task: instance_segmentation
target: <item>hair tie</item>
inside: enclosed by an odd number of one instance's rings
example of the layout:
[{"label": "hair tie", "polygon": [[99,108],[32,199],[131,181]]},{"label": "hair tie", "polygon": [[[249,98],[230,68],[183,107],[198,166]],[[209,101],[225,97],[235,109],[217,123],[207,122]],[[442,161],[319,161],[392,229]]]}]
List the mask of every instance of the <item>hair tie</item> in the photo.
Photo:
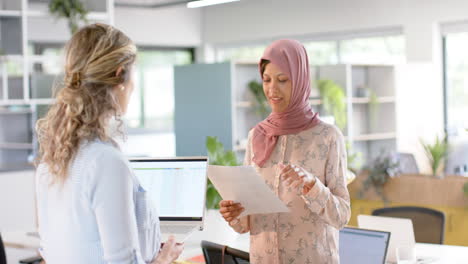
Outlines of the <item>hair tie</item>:
[{"label": "hair tie", "polygon": [[74,72],[73,74],[72,72],[71,81],[71,85],[76,87],[80,87],[81,85],[81,73],[79,72]]}]

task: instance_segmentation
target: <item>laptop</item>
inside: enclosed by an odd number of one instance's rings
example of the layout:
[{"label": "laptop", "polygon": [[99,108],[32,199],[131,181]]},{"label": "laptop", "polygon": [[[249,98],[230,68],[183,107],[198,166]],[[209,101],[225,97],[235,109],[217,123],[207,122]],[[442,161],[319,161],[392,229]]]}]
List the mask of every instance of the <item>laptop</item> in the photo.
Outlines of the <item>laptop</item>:
[{"label": "laptop", "polygon": [[390,239],[390,232],[347,227],[344,228],[339,231],[339,249],[340,263],[343,264],[385,264],[387,251]]},{"label": "laptop", "polygon": [[167,241],[168,235],[174,235],[177,242],[183,242],[196,230],[203,230],[203,225],[205,209],[205,196],[207,180],[207,169],[208,161],[207,157],[182,157],[178,158],[150,159],[131,159],[130,164],[135,174],[143,188],[147,191],[148,198],[153,201],[158,211],[162,237],[162,242]]},{"label": "laptop", "polygon": [[387,261],[395,263],[397,262],[396,252],[396,248],[400,246],[408,246],[414,248],[415,244],[415,238],[414,234],[412,221],[410,219],[402,218],[388,217],[365,215],[358,215],[358,224],[360,228],[363,228],[377,230],[386,231],[391,233],[391,237],[387,257]]}]

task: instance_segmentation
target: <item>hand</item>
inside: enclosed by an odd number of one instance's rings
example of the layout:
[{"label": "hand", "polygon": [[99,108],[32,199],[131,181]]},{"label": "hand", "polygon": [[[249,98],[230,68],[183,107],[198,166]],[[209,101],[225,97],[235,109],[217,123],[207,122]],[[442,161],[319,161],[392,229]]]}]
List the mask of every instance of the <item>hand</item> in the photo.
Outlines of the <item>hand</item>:
[{"label": "hand", "polygon": [[156,259],[153,263],[154,264],[169,264],[176,260],[182,252],[184,247],[184,243],[176,243],[174,236],[170,236],[166,242],[163,245]]},{"label": "hand", "polygon": [[233,221],[238,220],[239,215],[245,210],[240,203],[235,203],[234,201],[230,200],[222,200],[219,204],[220,208],[220,212],[224,219],[229,223]]},{"label": "hand", "polygon": [[303,195],[307,194],[312,188],[315,185],[316,179],[313,175],[307,172],[307,171],[300,167],[292,164],[290,165],[279,164],[280,170],[281,168],[280,176],[285,182],[287,187],[298,188],[296,187],[302,186],[302,191]]}]

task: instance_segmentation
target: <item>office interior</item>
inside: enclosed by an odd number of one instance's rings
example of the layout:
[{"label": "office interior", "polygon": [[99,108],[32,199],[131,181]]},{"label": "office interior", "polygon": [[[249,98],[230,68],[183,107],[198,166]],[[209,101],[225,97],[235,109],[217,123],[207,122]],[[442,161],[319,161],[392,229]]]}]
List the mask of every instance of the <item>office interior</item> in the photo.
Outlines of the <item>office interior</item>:
[{"label": "office interior", "polygon": [[[345,136],[348,166],[347,180],[351,199],[351,218],[348,224],[350,228],[358,228],[358,215],[374,215],[378,209],[392,207],[425,208],[442,213],[436,227],[413,219],[417,254],[430,255],[432,263],[468,263],[468,12],[468,2],[463,0],[394,0],[317,1],[313,0],[242,0],[189,9],[187,3],[200,1],[156,0],[81,0],[88,11],[86,20],[78,24],[101,22],[113,25],[129,36],[138,47],[135,89],[124,122],[125,138],[116,138],[127,157],[175,157],[207,155],[207,137],[214,137],[222,143],[225,150],[234,152],[240,165],[246,152],[248,131],[269,114],[268,106],[251,92],[262,83],[257,64],[265,48],[276,39],[294,38],[303,44],[309,57],[312,89],[309,102],[323,120],[337,126]],[[47,0],[0,0],[0,231],[5,245],[8,264],[36,254],[38,239],[34,235],[37,225],[35,202],[34,161],[39,148],[33,126],[54,102],[52,88],[63,72],[63,47],[71,35],[67,19],[50,13]],[[249,252],[249,234],[237,234],[222,219],[214,204],[206,207],[203,231],[194,232],[186,242],[179,263],[205,263],[201,242],[207,241]],[[418,241],[418,228],[438,229],[440,241]],[[330,87],[324,86],[322,81],[329,81]]]}]

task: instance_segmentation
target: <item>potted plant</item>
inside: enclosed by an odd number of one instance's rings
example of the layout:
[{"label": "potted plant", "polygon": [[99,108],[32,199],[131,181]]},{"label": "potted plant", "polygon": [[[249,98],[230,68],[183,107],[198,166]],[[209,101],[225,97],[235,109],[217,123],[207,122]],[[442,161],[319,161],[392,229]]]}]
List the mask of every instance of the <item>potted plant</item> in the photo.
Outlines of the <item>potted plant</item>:
[{"label": "potted plant", "polygon": [[445,160],[448,154],[449,146],[447,142],[445,137],[441,140],[437,135],[434,144],[427,143],[422,140],[420,140],[432,169],[432,176],[443,177],[443,172]]},{"label": "potted plant", "polygon": [[[233,151],[225,151],[223,144],[215,137],[208,136],[206,140],[206,145],[209,158],[210,165],[233,166],[239,166],[236,155]],[[219,203],[222,199],[218,192],[209,179],[207,184],[206,199],[206,205],[207,209],[219,209]]]},{"label": "potted plant", "polygon": [[371,187],[373,187],[378,195],[381,197],[384,203],[387,203],[387,199],[383,191],[384,186],[390,178],[396,177],[401,173],[399,160],[397,154],[388,154],[382,153],[373,161],[371,166],[367,167],[365,170],[368,172],[367,177],[364,181],[362,188],[359,194],[360,197],[363,197],[364,192],[368,190]]},{"label": "potted plant", "polygon": [[[191,241],[198,241],[202,240],[217,241],[234,242],[240,235],[233,230],[226,222],[221,215],[219,211],[219,203],[222,199],[218,192],[212,183],[208,179],[206,195],[206,206],[207,210],[205,218],[204,230],[201,232],[197,232],[191,237]],[[239,165],[236,156],[234,152],[225,150],[222,143],[215,137],[208,136],[206,139],[206,144],[210,165],[234,166]]]},{"label": "potted plant", "polygon": [[71,34],[73,34],[77,31],[79,27],[79,23],[82,22],[86,23],[88,22],[86,17],[88,13],[88,11],[80,0],[51,0],[49,3],[49,13],[59,18],[65,18],[68,20],[68,24]]},{"label": "potted plant", "polygon": [[347,120],[346,113],[346,109],[345,94],[343,88],[333,81],[331,80],[318,80],[317,85],[320,95],[322,102],[323,107],[326,112],[334,116],[336,124],[340,129],[344,129],[346,125]]},{"label": "potted plant", "polygon": [[266,97],[264,93],[262,84],[256,80],[252,80],[252,81],[248,83],[248,86],[250,91],[254,96],[255,100],[254,104],[255,106],[255,110],[256,114],[262,118],[266,118],[269,112],[270,112]]}]

